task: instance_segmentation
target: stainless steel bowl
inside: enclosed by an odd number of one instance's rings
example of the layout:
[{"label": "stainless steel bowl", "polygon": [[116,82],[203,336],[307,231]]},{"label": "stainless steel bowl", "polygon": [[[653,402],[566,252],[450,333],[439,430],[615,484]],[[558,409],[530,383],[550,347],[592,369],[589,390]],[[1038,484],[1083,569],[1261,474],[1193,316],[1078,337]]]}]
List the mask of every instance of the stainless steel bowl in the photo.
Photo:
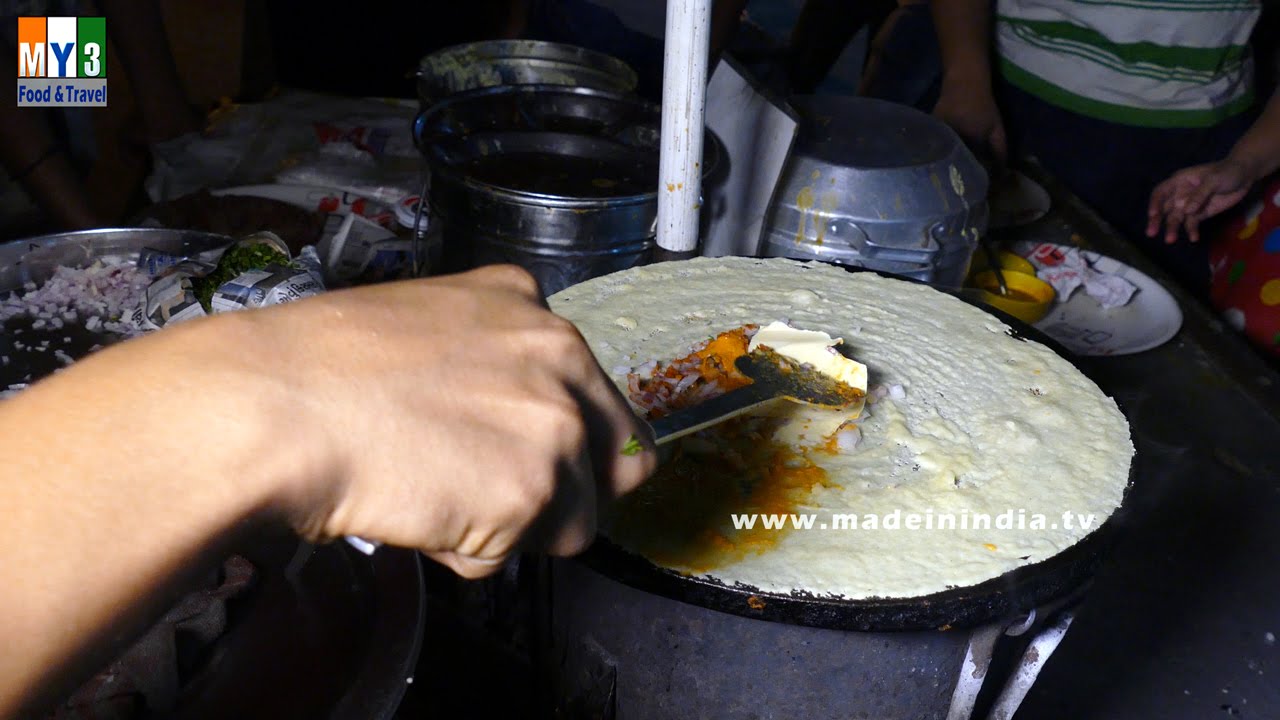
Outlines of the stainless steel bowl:
[{"label": "stainless steel bowl", "polygon": [[906,106],[868,98],[809,96],[791,100],[803,119],[797,142],[774,196],[762,245],[763,255],[823,260],[903,275],[959,288],[977,242],[987,227],[987,177],[984,169],[955,133],[939,120]]},{"label": "stainless steel bowl", "polygon": [[[483,89],[455,96],[423,112],[415,123],[415,140],[426,157],[430,172],[430,224],[418,255],[432,258],[425,266],[450,272],[492,263],[515,263],[537,276],[546,295],[586,279],[634,266],[646,260],[656,236],[660,115],[659,107],[632,97],[595,90],[557,86],[522,86]],[[721,144],[708,132],[704,153],[704,185],[712,183],[723,168]]]},{"label": "stainless steel bowl", "polygon": [[628,64],[614,57],[571,45],[529,40],[497,40],[471,43],[449,47],[426,56],[420,61],[417,73],[417,84],[420,103],[424,109],[450,95],[475,89],[505,85],[558,85],[627,93],[634,91],[638,76]]}]

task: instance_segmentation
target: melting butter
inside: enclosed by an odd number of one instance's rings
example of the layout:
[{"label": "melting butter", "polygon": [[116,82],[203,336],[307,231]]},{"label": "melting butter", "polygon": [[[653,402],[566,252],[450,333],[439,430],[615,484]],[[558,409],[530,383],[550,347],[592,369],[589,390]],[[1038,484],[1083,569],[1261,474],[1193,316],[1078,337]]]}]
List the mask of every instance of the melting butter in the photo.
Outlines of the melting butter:
[{"label": "melting butter", "polygon": [[[809,365],[817,371],[860,390],[865,395],[867,388],[867,366],[841,355],[835,347],[843,343],[843,338],[833,338],[825,332],[796,329],[782,322],[775,321],[757,331],[748,348],[749,352],[765,346],[799,363]],[[818,446],[834,434],[846,423],[858,419],[864,407],[864,400],[860,400],[847,408],[839,411],[783,401],[766,406],[755,414],[788,419],[775,433],[775,439],[794,446]]]},{"label": "melting butter", "polygon": [[826,332],[796,329],[778,320],[756,332],[747,351],[754,351],[763,345],[802,364],[808,364],[817,371],[858,389],[865,395],[867,388],[867,370],[866,366],[839,353],[835,347],[843,343],[843,338],[833,338]]}]

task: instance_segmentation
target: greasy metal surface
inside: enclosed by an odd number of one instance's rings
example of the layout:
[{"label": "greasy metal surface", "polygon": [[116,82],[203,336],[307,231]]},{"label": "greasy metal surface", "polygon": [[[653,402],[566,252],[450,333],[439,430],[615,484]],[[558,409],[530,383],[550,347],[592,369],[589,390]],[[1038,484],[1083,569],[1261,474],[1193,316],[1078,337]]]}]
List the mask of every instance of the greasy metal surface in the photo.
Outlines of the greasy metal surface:
[{"label": "greasy metal surface", "polygon": [[417,88],[423,109],[450,95],[479,88],[506,85],[546,84],[588,88],[624,93],[631,93],[637,85],[637,75],[625,62],[611,56],[570,45],[530,40],[497,40],[471,43],[444,48],[422,58],[417,73]]},{"label": "greasy metal surface", "polygon": [[778,185],[766,224],[762,251],[764,255],[823,260],[884,271],[952,287],[960,286],[977,240],[987,227],[986,172],[951,129],[933,117],[904,106],[867,98],[824,96],[804,96],[791,99],[803,119],[795,145]]},{"label": "greasy metal surface", "polygon": [[1017,233],[1017,238],[1082,243],[1148,273],[1175,294],[1185,315],[1183,329],[1169,344],[1137,355],[1091,360],[1089,372],[1115,390],[1131,422],[1145,474],[1130,492],[1122,540],[1103,564],[1071,630],[1029,694],[1016,718],[1027,720],[1280,718],[1280,597],[1275,572],[1280,563],[1280,373],[1212,314],[1169,282],[1167,277],[1034,166],[1027,173],[1050,190],[1056,207],[1049,217]]},{"label": "greasy metal surface", "polygon": [[[523,266],[537,277],[546,295],[583,280],[640,264],[653,246],[657,216],[659,125],[658,106],[624,96],[599,91],[543,86],[522,86],[473,91],[448,99],[419,116],[414,126],[415,140],[426,156],[430,170],[430,223],[422,253],[431,257],[439,253],[444,271],[455,271],[486,264],[509,262]],[[591,192],[583,195],[559,194],[499,186],[474,177],[467,167],[478,159],[531,156],[573,159],[574,163],[603,161],[646,179],[643,191],[614,195],[602,191],[596,177],[570,178]],[[709,138],[704,155],[708,183],[722,164],[718,142]]]},{"label": "greasy metal surface", "polygon": [[[337,720],[361,720],[391,717],[416,662],[424,623],[425,593],[417,553],[387,547],[368,557],[340,542],[318,548],[296,578],[291,579],[282,571],[298,542],[291,535],[264,539],[240,550],[258,568],[257,586],[229,612],[228,631],[213,647],[206,667],[187,690],[175,718],[222,718],[328,717]],[[222,236],[171,230],[114,229],[61,234],[0,244],[0,294],[47,278],[59,264],[83,267],[102,257],[132,258],[144,247],[176,253],[202,251],[230,241]],[[59,347],[74,358],[87,354],[93,345],[119,342],[119,336],[89,332],[76,323],[60,329],[33,329],[29,320],[16,317],[0,327],[0,354],[11,358],[0,370],[0,386],[37,380],[60,367],[51,350]],[[43,339],[51,342],[47,353],[33,350]],[[176,417],[181,418],[181,402],[175,401]],[[23,342],[24,350],[14,348],[15,339]],[[192,427],[193,438],[199,438],[199,427]]]},{"label": "greasy metal surface", "polygon": [[[644,720],[682,717],[732,720],[766,718],[840,718],[939,720],[945,717],[970,637],[968,632],[860,633],[766,622],[710,610],[627,587],[572,561],[552,562],[553,618],[546,666],[556,674],[561,718],[613,717],[619,720]],[[756,601],[766,606],[772,599],[762,596]]]}]

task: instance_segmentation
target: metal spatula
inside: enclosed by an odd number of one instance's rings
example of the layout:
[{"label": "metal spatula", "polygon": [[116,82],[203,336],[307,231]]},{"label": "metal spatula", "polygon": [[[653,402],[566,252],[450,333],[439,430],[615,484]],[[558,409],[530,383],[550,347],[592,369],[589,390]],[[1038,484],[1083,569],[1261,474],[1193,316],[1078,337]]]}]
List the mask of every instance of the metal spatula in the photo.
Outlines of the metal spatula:
[{"label": "metal spatula", "polygon": [[650,423],[658,446],[746,413],[765,403],[781,398],[794,402],[834,409],[844,409],[863,397],[865,393],[764,347],[738,358],[735,364],[739,372],[752,379],[753,383],[728,392],[692,407],[674,412]]}]

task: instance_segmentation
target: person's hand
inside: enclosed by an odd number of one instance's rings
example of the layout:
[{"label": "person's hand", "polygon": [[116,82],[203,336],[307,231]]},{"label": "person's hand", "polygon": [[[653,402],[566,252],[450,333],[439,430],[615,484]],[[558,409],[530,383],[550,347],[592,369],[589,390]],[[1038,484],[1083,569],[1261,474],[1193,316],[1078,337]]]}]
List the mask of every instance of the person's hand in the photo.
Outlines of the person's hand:
[{"label": "person's hand", "polygon": [[[304,457],[282,505],[296,530],[313,540],[355,535],[390,544],[417,548],[468,578],[492,573],[509,554],[524,549],[571,555],[586,548],[595,536],[597,506],[637,487],[657,463],[649,430],[599,367],[577,329],[545,308],[533,277],[513,267],[499,266],[434,280],[402,282],[326,294],[305,301],[236,315],[243,319],[250,345],[265,340],[273,368],[259,371],[255,392],[273,394],[293,410],[279,442],[300,445]],[[642,452],[624,455],[623,448],[633,436],[646,447]]]},{"label": "person's hand", "polygon": [[953,128],[989,169],[997,173],[1006,166],[1008,152],[1006,134],[1003,121],[993,95],[988,89],[976,89],[972,83],[944,82],[938,99],[932,113]]},{"label": "person's hand", "polygon": [[1200,240],[1199,227],[1201,222],[1234,206],[1245,196],[1257,178],[1252,168],[1246,163],[1229,156],[1221,161],[1184,168],[1157,185],[1150,195],[1146,236],[1154,238],[1163,230],[1165,242],[1171,244],[1176,242],[1180,229],[1184,229],[1192,243]]}]

